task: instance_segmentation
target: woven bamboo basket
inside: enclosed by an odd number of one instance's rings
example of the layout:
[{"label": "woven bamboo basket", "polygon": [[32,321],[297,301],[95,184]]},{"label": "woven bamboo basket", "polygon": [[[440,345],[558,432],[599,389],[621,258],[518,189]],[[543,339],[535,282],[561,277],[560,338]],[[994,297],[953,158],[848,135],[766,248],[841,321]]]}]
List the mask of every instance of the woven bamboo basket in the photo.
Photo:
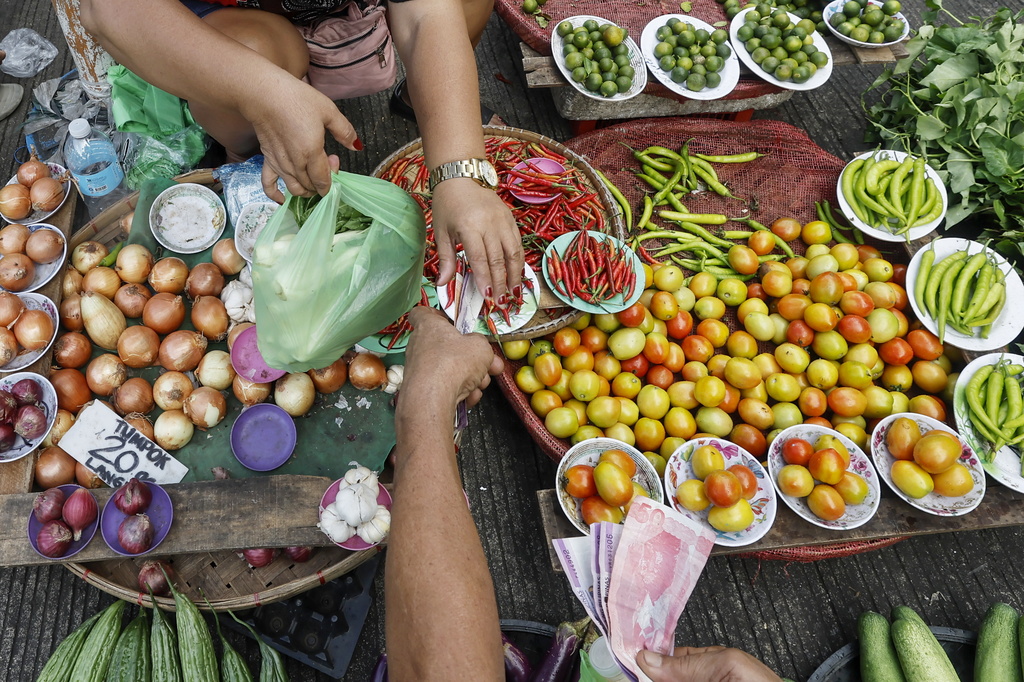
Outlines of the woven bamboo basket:
[{"label": "woven bamboo basket", "polygon": [[[175,568],[181,589],[202,609],[217,611],[246,609],[289,598],[349,572],[376,554],[381,548],[353,552],[336,547],[320,547],[315,549],[310,560],[304,563],[294,563],[282,554],[269,565],[254,570],[232,550],[161,557]],[[67,563],[68,569],[90,584],[118,598],[142,604],[151,604],[151,598],[137,591],[137,575],[143,562],[154,557],[146,556],[141,558],[108,560],[87,564]],[[130,225],[121,220],[134,211],[139,196],[137,192],[116,203],[76,232],[70,240],[70,249],[87,240],[97,241],[110,246],[128,237]],[[200,169],[178,176],[176,181],[202,184],[216,191],[222,188],[210,169]],[[161,607],[173,610],[173,599],[157,596],[156,601]]]},{"label": "woven bamboo basket", "polygon": [[[530,131],[512,127],[494,126],[483,126],[484,135],[502,140],[517,140],[538,143],[567,158],[581,171],[589,188],[597,193],[605,209],[606,231],[623,240],[626,236],[625,223],[619,206],[587,157],[546,136]],[[499,336],[498,341],[510,341],[537,338],[556,331],[578,320],[584,313],[570,308],[539,308],[534,317],[522,328],[512,333]],[[393,164],[404,158],[422,153],[422,138],[417,138],[384,159],[373,171],[374,177],[382,177]],[[541,290],[547,288],[541,277]]]}]

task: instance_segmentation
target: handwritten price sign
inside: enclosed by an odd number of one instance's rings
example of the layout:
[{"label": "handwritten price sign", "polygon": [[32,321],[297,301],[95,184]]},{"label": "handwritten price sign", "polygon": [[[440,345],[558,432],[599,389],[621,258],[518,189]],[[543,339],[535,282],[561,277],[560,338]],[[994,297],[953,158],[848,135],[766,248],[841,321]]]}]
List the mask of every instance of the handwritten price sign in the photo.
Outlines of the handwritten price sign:
[{"label": "handwritten price sign", "polygon": [[131,478],[162,484],[180,482],[188,472],[188,468],[105,406],[94,402],[83,409],[72,426],[60,440],[60,447],[96,474],[110,487],[119,487]]}]

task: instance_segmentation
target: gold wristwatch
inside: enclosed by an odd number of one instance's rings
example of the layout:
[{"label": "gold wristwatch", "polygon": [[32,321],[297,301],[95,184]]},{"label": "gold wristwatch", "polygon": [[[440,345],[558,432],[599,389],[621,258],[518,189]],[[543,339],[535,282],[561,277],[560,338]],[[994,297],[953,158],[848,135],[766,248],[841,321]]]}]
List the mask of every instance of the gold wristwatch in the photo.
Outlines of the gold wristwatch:
[{"label": "gold wristwatch", "polygon": [[487,159],[474,159],[455,161],[442,164],[431,170],[429,177],[429,187],[431,192],[438,183],[455,178],[470,178],[484,187],[496,190],[498,183],[498,177],[495,168]]}]

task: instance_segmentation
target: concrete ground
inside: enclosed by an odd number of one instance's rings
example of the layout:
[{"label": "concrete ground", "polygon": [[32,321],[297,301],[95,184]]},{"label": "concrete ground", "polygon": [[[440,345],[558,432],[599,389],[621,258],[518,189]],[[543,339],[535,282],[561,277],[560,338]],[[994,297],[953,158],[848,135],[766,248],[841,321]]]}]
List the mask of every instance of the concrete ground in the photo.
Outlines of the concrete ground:
[{"label": "concrete ground", "polygon": [[[914,537],[886,549],[845,558],[796,563],[736,558],[711,559],[679,624],[676,639],[681,644],[738,646],[756,655],[781,674],[802,681],[835,650],[856,638],[856,617],[866,608],[886,612],[892,605],[907,604],[918,610],[929,623],[974,630],[991,601],[1002,600],[1024,608],[1020,587],[1024,582],[1024,532],[1019,528]],[[552,485],[555,467],[537,448],[496,387],[491,389],[473,414],[461,456],[464,479],[493,575],[501,617],[555,623],[584,615],[563,577],[551,571],[534,492]],[[34,568],[0,569],[0,680],[33,680],[58,642],[79,623],[114,599],[79,580],[58,565]],[[847,67],[817,91],[798,93],[778,109],[758,112],[756,117],[783,120],[806,130],[821,147],[842,158],[865,148],[859,96],[879,71],[879,67]],[[518,40],[495,15],[477,52],[483,99],[512,125],[566,140],[571,128],[556,114],[548,92],[527,90],[518,59]],[[358,172],[369,172],[384,156],[418,135],[415,126],[389,113],[385,93],[344,105],[367,148],[362,154],[344,153],[343,166]],[[73,68],[49,3],[0,0],[0,36],[17,27],[33,27],[60,47],[60,56],[37,77],[20,81],[29,87]],[[382,572],[373,588],[377,597],[345,680],[365,681],[383,645]],[[29,105],[28,98],[0,127],[0,168],[14,169],[13,151],[23,143],[19,129]],[[960,0],[957,15],[987,15],[1000,5],[995,0]],[[287,667],[292,680],[310,681],[329,679],[291,660]],[[253,663],[259,651],[251,641],[233,634],[230,641]],[[906,9],[916,18],[923,2],[908,0]],[[1020,10],[1021,0],[1004,3]],[[12,77],[1,75],[0,82],[13,82]]]}]

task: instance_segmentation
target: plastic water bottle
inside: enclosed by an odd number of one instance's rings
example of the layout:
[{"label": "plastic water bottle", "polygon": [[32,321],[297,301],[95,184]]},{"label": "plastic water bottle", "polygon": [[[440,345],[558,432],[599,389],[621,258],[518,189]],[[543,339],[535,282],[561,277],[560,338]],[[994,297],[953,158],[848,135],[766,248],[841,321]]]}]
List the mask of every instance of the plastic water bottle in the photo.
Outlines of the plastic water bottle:
[{"label": "plastic water bottle", "polygon": [[596,673],[608,682],[628,682],[629,678],[624,673],[616,661],[611,651],[607,641],[604,637],[599,637],[593,642],[589,651],[590,663]]},{"label": "plastic water bottle", "polygon": [[86,119],[80,118],[72,121],[68,128],[68,135],[63,152],[66,165],[74,177],[91,216],[95,217],[108,207],[127,195],[128,191],[124,183],[124,172],[120,164],[116,150],[108,137],[101,132],[93,130]]}]

